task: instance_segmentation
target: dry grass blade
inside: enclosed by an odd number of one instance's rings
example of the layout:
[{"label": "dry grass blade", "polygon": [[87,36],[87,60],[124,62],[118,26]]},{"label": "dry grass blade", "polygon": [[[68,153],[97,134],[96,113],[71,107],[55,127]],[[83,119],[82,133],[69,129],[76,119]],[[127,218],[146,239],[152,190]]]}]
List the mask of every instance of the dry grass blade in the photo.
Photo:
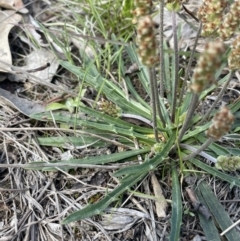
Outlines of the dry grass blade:
[{"label": "dry grass blade", "polygon": [[158,199],[159,200],[155,202],[156,208],[156,213],[158,217],[166,217],[166,213],[167,203],[165,197],[163,196],[163,192],[159,182],[155,174],[152,174],[151,177],[151,181],[153,188],[154,194]]}]

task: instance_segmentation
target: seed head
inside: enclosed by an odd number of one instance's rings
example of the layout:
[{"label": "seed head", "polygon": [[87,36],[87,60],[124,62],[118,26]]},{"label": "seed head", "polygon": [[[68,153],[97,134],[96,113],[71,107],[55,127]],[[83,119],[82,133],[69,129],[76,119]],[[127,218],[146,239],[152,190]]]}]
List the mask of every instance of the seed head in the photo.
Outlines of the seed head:
[{"label": "seed head", "polygon": [[232,42],[232,49],[230,54],[228,58],[228,60],[229,68],[233,70],[240,69],[240,35],[236,37]]},{"label": "seed head", "polygon": [[240,20],[240,0],[235,0],[231,6],[229,11],[224,18],[222,23],[219,28],[218,31],[219,36],[224,40],[229,39],[235,32],[239,26]]},{"label": "seed head", "polygon": [[206,44],[204,51],[201,55],[198,61],[198,63],[194,71],[192,83],[191,82],[190,88],[193,92],[198,94],[200,93],[214,83],[215,81],[214,77],[216,69],[220,66],[223,53],[224,53],[224,46],[223,42],[219,40],[219,41],[210,42]]},{"label": "seed head", "polygon": [[214,117],[212,121],[212,124],[206,132],[207,136],[211,137],[215,140],[217,140],[219,139],[228,132],[229,132],[232,124],[233,124],[234,120],[234,116],[226,106],[224,106]]},{"label": "seed head", "polygon": [[220,25],[223,14],[223,12],[226,7],[228,3],[228,1],[226,0],[204,0],[202,6],[200,7],[198,12],[198,16],[202,23],[202,35],[204,36],[208,36],[213,34],[219,26]]},{"label": "seed head", "polygon": [[226,156],[222,156],[222,155],[217,158],[217,162],[215,163],[215,167],[218,169],[225,171],[235,171],[240,169],[240,157],[238,156],[231,156],[233,157]]},{"label": "seed head", "polygon": [[139,46],[138,53],[141,60],[144,65],[148,66],[152,66],[158,61],[157,48],[155,33],[154,28],[154,24],[152,20],[151,16],[147,15],[138,19],[137,34],[137,43]]},{"label": "seed head", "polygon": [[138,18],[142,17],[143,16],[149,15],[151,12],[153,4],[152,5],[152,0],[135,0],[134,3],[135,7],[136,6],[135,10],[132,11],[132,13],[134,16],[132,22],[134,24],[136,24],[138,22]]},{"label": "seed head", "polygon": [[103,98],[101,100],[97,102],[97,103],[99,110],[111,116],[116,117],[117,117],[120,112],[120,110],[114,103]]}]

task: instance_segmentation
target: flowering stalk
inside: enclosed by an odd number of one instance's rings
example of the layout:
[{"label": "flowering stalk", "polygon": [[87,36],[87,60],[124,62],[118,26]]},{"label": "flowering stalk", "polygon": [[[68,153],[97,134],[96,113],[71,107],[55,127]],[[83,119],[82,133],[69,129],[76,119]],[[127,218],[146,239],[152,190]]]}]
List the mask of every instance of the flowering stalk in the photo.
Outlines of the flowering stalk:
[{"label": "flowering stalk", "polygon": [[164,0],[160,0],[159,5],[160,3],[159,10],[159,32],[158,30],[159,36],[159,59],[161,60],[159,64],[159,69],[160,91],[159,91],[161,99],[162,98],[164,98],[164,62],[164,49],[163,45],[164,41]]},{"label": "flowering stalk", "polygon": [[137,34],[138,54],[140,59],[142,63],[148,67],[149,67],[149,76],[151,91],[151,100],[153,116],[153,127],[155,135],[155,138],[157,142],[159,141],[157,127],[157,120],[156,115],[158,110],[159,116],[163,124],[165,123],[161,113],[158,93],[158,89],[155,77],[156,77],[156,75],[154,71],[154,67],[157,62],[159,61],[159,57],[157,51],[157,46],[153,21],[150,15],[146,15],[148,16],[138,17]]},{"label": "flowering stalk", "polygon": [[195,111],[197,103],[198,103],[199,95],[203,91],[207,88],[213,83],[214,83],[214,76],[215,72],[220,65],[221,63],[221,59],[222,55],[224,52],[224,47],[223,42],[219,41],[214,41],[216,42],[210,42],[206,44],[204,52],[202,54],[199,59],[193,75],[193,80],[191,84],[190,88],[194,94],[191,101],[191,104],[187,113],[187,114],[186,118],[184,122],[178,138],[178,140],[179,144],[181,140],[185,133],[188,128],[190,122]]},{"label": "flowering stalk", "polygon": [[185,157],[184,158],[183,160],[188,160],[194,157],[207,148],[212,142],[217,140],[219,139],[229,131],[234,121],[234,117],[227,107],[225,106],[214,116],[212,125],[209,128],[206,132],[207,136],[209,137],[205,143],[199,148],[196,151]]},{"label": "flowering stalk", "polygon": [[154,85],[153,68],[149,68],[149,77],[150,81],[151,103],[152,110],[153,116],[152,114],[153,128],[154,134],[156,142],[158,143],[159,141],[157,126],[157,110],[156,101],[158,100],[158,96],[156,94],[156,90]]},{"label": "flowering stalk", "polygon": [[170,11],[172,11],[172,24],[173,30],[174,50],[174,66],[175,72],[173,82],[173,88],[172,93],[173,97],[172,104],[171,109],[172,107],[171,114],[171,121],[174,122],[175,120],[176,109],[177,101],[177,97],[178,93],[177,92],[178,84],[179,80],[178,82],[179,63],[179,59],[178,42],[177,33],[176,12],[178,12],[180,10],[182,2],[184,2],[184,0],[167,0],[166,4],[166,8]]},{"label": "flowering stalk", "polygon": [[180,143],[182,138],[187,130],[189,126],[189,124],[192,119],[194,112],[195,112],[199,97],[199,95],[194,93],[192,97],[190,106],[188,110],[187,115],[185,119],[182,127],[178,137],[178,143]]},{"label": "flowering stalk", "polygon": [[209,146],[213,141],[213,140],[212,138],[208,138],[205,143],[204,142],[202,146],[201,146],[195,151],[189,155],[184,157],[182,160],[184,161],[187,160],[194,158],[195,156],[199,154]]},{"label": "flowering stalk", "polygon": [[176,108],[177,100],[178,92],[177,94],[178,87],[178,83],[179,83],[178,79],[179,79],[178,75],[179,71],[179,57],[178,44],[177,29],[176,16],[176,12],[172,12],[172,21],[173,31],[174,49],[174,71],[173,88],[172,92],[173,94],[172,108],[171,115],[171,120],[174,124],[175,118]]}]

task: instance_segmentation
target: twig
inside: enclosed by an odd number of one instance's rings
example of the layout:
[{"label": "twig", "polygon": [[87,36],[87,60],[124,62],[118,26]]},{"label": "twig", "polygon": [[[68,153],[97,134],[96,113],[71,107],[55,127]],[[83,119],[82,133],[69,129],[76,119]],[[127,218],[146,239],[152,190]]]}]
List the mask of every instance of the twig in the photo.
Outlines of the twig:
[{"label": "twig", "polygon": [[[29,190],[29,188],[16,189],[12,188],[14,189],[0,188],[1,193],[2,192],[4,191],[11,192],[20,192]],[[10,164],[5,164],[8,165],[12,165]]]}]

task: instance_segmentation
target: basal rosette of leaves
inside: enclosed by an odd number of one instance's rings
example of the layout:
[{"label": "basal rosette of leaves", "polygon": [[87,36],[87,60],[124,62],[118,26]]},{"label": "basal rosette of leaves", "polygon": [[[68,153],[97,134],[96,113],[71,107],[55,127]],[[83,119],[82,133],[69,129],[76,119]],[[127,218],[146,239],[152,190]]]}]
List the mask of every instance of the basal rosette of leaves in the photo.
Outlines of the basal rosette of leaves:
[{"label": "basal rosette of leaves", "polygon": [[[142,37],[137,36],[138,44],[129,43],[125,46],[114,44],[109,50],[109,63],[117,67],[117,81],[113,81],[107,74],[108,68],[104,74],[103,69],[98,67],[99,58],[91,59],[82,50],[81,55],[82,62],[81,66],[73,62],[67,61],[60,61],[61,66],[76,76],[80,81],[81,91],[90,86],[98,92],[97,96],[89,105],[79,92],[79,101],[74,103],[75,113],[68,116],[59,112],[37,114],[31,117],[43,121],[52,121],[73,128],[87,138],[91,137],[89,141],[91,147],[112,145],[121,146],[123,151],[102,156],[64,161],[55,160],[48,163],[40,162],[27,164],[24,168],[48,171],[57,170],[68,170],[74,167],[82,167],[89,164],[99,166],[117,162],[132,161],[130,165],[114,172],[114,177],[119,179],[119,185],[96,202],[85,207],[71,214],[62,221],[66,224],[100,214],[108,207],[115,204],[119,196],[133,187],[151,172],[163,169],[172,177],[172,208],[170,240],[177,240],[180,236],[180,229],[182,222],[182,204],[180,176],[190,172],[199,175],[199,170],[203,171],[220,179],[240,187],[240,180],[205,163],[206,159],[214,163],[219,155],[240,155],[240,150],[230,148],[227,144],[223,145],[216,142],[229,133],[238,132],[236,125],[239,121],[235,116],[239,116],[240,102],[236,101],[224,108],[215,110],[210,108],[204,114],[196,111],[204,101],[205,97],[219,86],[225,90],[234,72],[230,70],[224,77],[221,73],[227,65],[227,58],[228,50],[221,41],[213,39],[207,44],[197,60],[197,64],[190,78],[190,84],[185,88],[178,84],[175,90],[173,76],[184,79],[185,83],[189,80],[184,73],[183,68],[180,72],[174,66],[174,60],[178,59],[179,53],[167,48],[167,42],[163,42],[164,50],[159,61],[164,61],[164,88],[162,97],[156,72],[159,71],[156,61],[157,44],[153,41],[154,36],[151,30],[150,39],[146,39],[146,34]],[[132,75],[126,75],[127,70],[131,64],[137,64],[139,70],[134,74],[139,84],[144,91],[145,96],[139,93],[133,84]],[[139,56],[139,45],[143,52],[145,47],[149,47],[149,40],[154,42],[151,46],[154,57],[154,64],[145,61],[141,62],[140,58],[146,60],[147,55]],[[213,105],[216,105],[224,91],[220,91],[216,100]],[[112,35],[112,41],[118,41],[117,37]],[[151,87],[151,83],[156,84],[155,91]],[[139,156],[142,160],[141,164],[137,161]],[[40,139],[43,146],[44,140]],[[182,90],[184,94],[181,99]],[[140,16],[137,21],[141,20]]]}]

